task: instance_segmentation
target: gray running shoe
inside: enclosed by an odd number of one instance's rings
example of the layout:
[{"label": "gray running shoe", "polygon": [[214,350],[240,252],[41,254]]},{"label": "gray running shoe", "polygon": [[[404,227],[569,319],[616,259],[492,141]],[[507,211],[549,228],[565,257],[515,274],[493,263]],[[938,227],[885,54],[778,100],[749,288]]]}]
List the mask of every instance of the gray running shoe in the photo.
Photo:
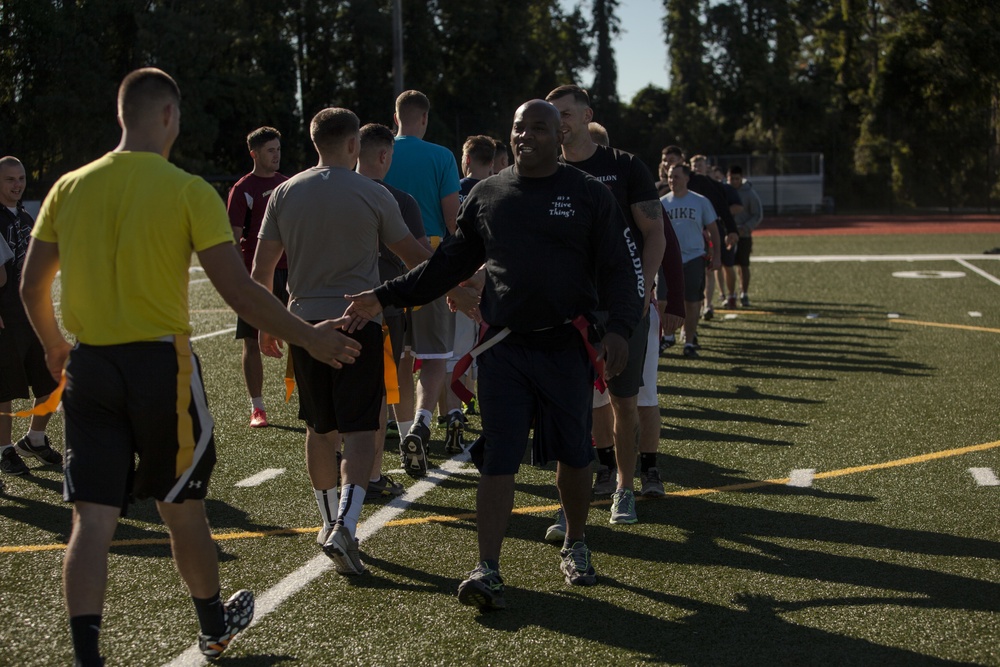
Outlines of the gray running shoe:
[{"label": "gray running shoe", "polygon": [[22,457],[33,457],[41,461],[46,465],[58,465],[62,463],[63,459],[62,455],[51,447],[49,439],[45,434],[43,444],[39,446],[33,445],[26,435],[13,446]]},{"label": "gray running shoe", "polygon": [[666,495],[664,487],[659,475],[657,468],[651,468],[644,472],[640,472],[641,488],[640,495],[650,497],[663,497]]},{"label": "gray running shoe", "polygon": [[419,417],[412,426],[408,434],[401,440],[400,447],[402,466],[407,474],[414,478],[418,478],[426,475],[428,467],[427,458],[428,445],[430,437],[430,429]]},{"label": "gray running shoe", "polygon": [[458,588],[458,599],[461,604],[471,606],[478,606],[481,611],[497,610],[506,608],[503,581],[498,571],[491,568],[484,562],[480,562],[465,580],[461,582]]},{"label": "gray running shoe", "polygon": [[30,471],[18,454],[15,447],[11,446],[4,449],[0,455],[0,471],[7,474],[14,475],[22,475]]},{"label": "gray running shoe", "polygon": [[618,489],[612,496],[612,501],[611,514],[609,523],[614,524],[634,524],[638,522],[635,507],[635,501],[633,491],[629,489]]},{"label": "gray running shoe", "polygon": [[610,467],[602,465],[598,465],[595,474],[595,479],[593,487],[593,494],[596,496],[602,496],[611,495],[617,487],[617,468]]},{"label": "gray running shoe", "polygon": [[362,574],[366,568],[360,558],[357,539],[352,538],[348,530],[342,525],[336,525],[323,546],[324,552],[333,560],[335,569],[341,575],[349,576]]},{"label": "gray running shoe", "polygon": [[249,625],[253,618],[255,605],[254,594],[248,590],[240,590],[232,596],[223,604],[223,610],[226,628],[225,632],[218,636],[199,634],[198,643],[201,653],[211,659],[217,658],[224,651],[235,636]]},{"label": "gray running shoe", "polygon": [[334,528],[334,523],[328,526],[324,525],[318,532],[316,540],[318,544],[322,547],[326,542],[329,538]]},{"label": "gray running shoe", "polygon": [[584,542],[578,541],[569,548],[565,548],[560,551],[561,560],[560,569],[565,576],[566,583],[573,585],[591,586],[596,584],[596,574],[591,562],[591,552]]},{"label": "gray running shoe", "polygon": [[545,535],[545,540],[549,542],[560,542],[564,541],[566,534],[566,521],[563,509],[561,507],[555,512],[554,523],[547,528]]}]

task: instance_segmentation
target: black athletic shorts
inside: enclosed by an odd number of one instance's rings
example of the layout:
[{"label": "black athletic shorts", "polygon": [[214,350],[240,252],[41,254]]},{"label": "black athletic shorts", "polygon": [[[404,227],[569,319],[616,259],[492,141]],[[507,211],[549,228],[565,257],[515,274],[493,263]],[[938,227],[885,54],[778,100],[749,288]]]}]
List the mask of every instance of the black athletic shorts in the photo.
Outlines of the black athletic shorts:
[{"label": "black athletic shorts", "polygon": [[643,383],[642,378],[645,360],[650,320],[648,309],[646,314],[638,323],[628,341],[628,359],[625,367],[622,372],[608,381],[608,391],[617,398],[629,398],[637,395]]},{"label": "black athletic shorts", "polygon": [[361,342],[362,351],[353,364],[344,364],[340,370],[315,359],[303,348],[290,346],[297,381],[299,385],[299,418],[320,435],[336,430],[342,433],[378,431],[382,399],[385,394],[383,336],[380,323],[369,322],[357,331],[345,334]]},{"label": "black athletic shorts", "polygon": [[684,301],[688,302],[698,302],[704,300],[704,296],[706,283],[706,263],[704,257],[697,257],[683,264],[683,272],[685,287]]},{"label": "black athletic shorts", "polygon": [[735,258],[735,264],[747,268],[750,264],[750,256],[752,252],[752,237],[740,237]]},{"label": "black athletic shorts", "polygon": [[482,417],[483,435],[471,449],[472,459],[482,474],[493,475],[516,474],[524,457],[530,432],[534,425],[532,461],[540,466],[554,459],[575,468],[587,467],[595,457],[591,440],[593,383],[596,375],[578,334],[574,330],[569,336],[567,344],[557,349],[538,349],[504,341],[487,350],[477,358],[479,370],[477,395]]},{"label": "black athletic shorts", "polygon": [[0,402],[29,398],[29,386],[35,398],[47,396],[56,388],[57,384],[46,366],[44,350],[29,322],[12,322],[0,329]]},{"label": "black athletic shorts", "polygon": [[199,363],[186,336],[178,336],[175,342],[144,342],[106,346],[77,345],[71,352],[66,372],[67,382],[63,397],[66,451],[64,500],[84,501],[125,508],[131,496],[178,503],[190,499],[205,499],[210,476],[216,460],[212,418],[208,409]]},{"label": "black athletic shorts", "polygon": [[721,241],[721,265],[727,267],[731,267],[735,265],[735,260],[737,252],[738,252],[739,244],[743,242],[741,238],[736,245],[731,248],[727,247],[725,243],[724,237]]},{"label": "black athletic shorts", "polygon": [[[274,273],[272,292],[283,304],[287,306],[289,299],[289,294],[287,290],[287,279],[288,273],[287,269],[276,269]],[[241,318],[237,317],[237,321],[235,339],[239,340],[249,338],[257,339],[258,333],[257,329],[253,327]]]}]

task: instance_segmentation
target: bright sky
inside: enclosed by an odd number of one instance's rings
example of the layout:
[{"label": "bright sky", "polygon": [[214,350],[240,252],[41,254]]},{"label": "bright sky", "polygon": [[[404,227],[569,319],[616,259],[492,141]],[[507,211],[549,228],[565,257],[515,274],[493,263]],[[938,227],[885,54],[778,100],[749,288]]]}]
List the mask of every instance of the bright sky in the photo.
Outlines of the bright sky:
[{"label": "bright sky", "polygon": [[[668,87],[667,55],[662,26],[662,20],[665,12],[663,0],[620,0],[618,10],[622,33],[613,44],[617,60],[619,98],[624,103],[630,102],[634,94],[651,83],[662,88]],[[589,18],[591,10],[590,0],[582,0],[584,15]],[[565,8],[571,8],[580,0],[560,0]],[[584,76],[585,85],[592,84],[593,72],[587,72]]]}]

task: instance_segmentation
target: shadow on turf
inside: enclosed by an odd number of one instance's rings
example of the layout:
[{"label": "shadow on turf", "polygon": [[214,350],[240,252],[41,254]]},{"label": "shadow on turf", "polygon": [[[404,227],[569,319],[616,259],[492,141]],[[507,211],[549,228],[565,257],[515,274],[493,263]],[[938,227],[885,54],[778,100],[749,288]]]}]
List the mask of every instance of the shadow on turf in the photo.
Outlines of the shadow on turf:
[{"label": "shadow on turf", "polygon": [[[479,615],[477,622],[497,631],[515,632],[531,626],[644,655],[648,661],[695,665],[733,664],[770,666],[777,664],[962,664],[810,627],[783,619],[781,613],[840,606],[870,607],[869,615],[892,615],[892,607],[1000,612],[1000,585],[994,582],[891,562],[883,558],[884,551],[951,557],[1000,559],[997,542],[765,509],[740,507],[698,499],[670,498],[639,504],[641,521],[675,526],[681,539],[671,541],[594,524],[587,527],[601,586],[622,589],[638,600],[627,609],[578,589],[567,588],[555,594],[507,587],[508,612]],[[670,593],[672,577],[720,577],[725,570],[745,571],[748,590],[759,583],[763,576],[804,582],[787,601],[742,590],[735,584],[729,606]],[[663,578],[641,588],[615,579],[615,567],[626,567],[636,559],[662,566]],[[537,540],[546,520],[540,517],[514,518],[507,538]],[[833,583],[855,591],[877,589],[876,594],[801,599],[816,582],[825,593]],[[679,609],[681,619],[668,621],[638,610],[648,608],[641,599]],[[863,549],[875,550],[867,557],[822,552],[822,544],[849,545],[854,555]],[[777,542],[801,539],[802,549]],[[714,574],[704,568],[725,568]],[[613,564],[602,568],[602,559]]]}]

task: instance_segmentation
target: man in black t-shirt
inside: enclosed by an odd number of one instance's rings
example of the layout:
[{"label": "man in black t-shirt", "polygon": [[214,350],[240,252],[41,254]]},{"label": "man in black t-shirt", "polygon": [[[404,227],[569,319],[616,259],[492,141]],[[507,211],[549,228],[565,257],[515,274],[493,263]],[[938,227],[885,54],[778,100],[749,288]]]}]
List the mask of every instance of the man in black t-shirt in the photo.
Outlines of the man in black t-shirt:
[{"label": "man in black t-shirt", "polygon": [[[629,341],[629,361],[623,373],[609,383],[607,395],[594,394],[594,438],[599,460],[594,489],[596,495],[612,495],[610,522],[614,524],[637,523],[634,494],[634,473],[637,455],[636,433],[640,433],[640,416],[638,398],[644,380],[643,376],[650,324],[649,304],[656,274],[661,264],[666,244],[662,210],[652,177],[641,160],[626,152],[594,143],[588,126],[593,117],[588,93],[576,85],[565,85],[552,90],[546,98],[560,111],[563,134],[562,160],[602,181],[613,193],[629,225],[636,245],[631,267],[644,284],[645,296],[643,317]],[[658,406],[646,406],[644,427],[659,432]],[[655,465],[655,452],[645,456],[644,477]],[[559,531],[557,527],[550,535],[555,538]],[[645,379],[655,385],[655,377]]]},{"label": "man in black t-shirt", "polygon": [[[0,243],[6,243],[14,258],[4,265],[7,287],[0,292],[0,413],[11,413],[13,399],[29,398],[29,388],[35,397],[35,408],[44,403],[57,385],[46,367],[43,348],[28,320],[19,292],[23,266],[34,221],[20,204],[26,183],[26,172],[23,165],[15,156],[0,157]],[[63,456],[52,448],[45,430],[51,415],[36,415],[31,418],[28,433],[14,444],[12,434],[13,425],[11,417],[0,414],[0,471],[12,475],[22,475],[30,471],[22,457],[38,459],[43,465],[59,465]]]},{"label": "man in black t-shirt", "polygon": [[477,271],[485,263],[485,284],[480,305],[482,318],[492,324],[479,355],[479,396],[484,436],[469,450],[481,474],[477,496],[478,566],[458,588],[459,601],[488,610],[505,606],[499,568],[500,551],[514,500],[514,480],[533,424],[535,461],[558,460],[557,485],[567,521],[560,568],[569,584],[591,585],[597,582],[584,535],[591,485],[590,404],[594,372],[585,341],[584,316],[596,308],[599,300],[610,305],[602,347],[605,377],[615,377],[627,362],[627,340],[642,314],[641,285],[629,264],[627,242],[630,235],[615,200],[597,180],[558,162],[560,138],[558,111],[548,102],[534,99],[518,108],[511,136],[516,165],[479,183],[462,205],[456,234],[444,241],[430,259],[406,275],[352,299],[346,314],[354,319],[352,327],[377,315],[384,305],[415,305],[430,301]]}]

